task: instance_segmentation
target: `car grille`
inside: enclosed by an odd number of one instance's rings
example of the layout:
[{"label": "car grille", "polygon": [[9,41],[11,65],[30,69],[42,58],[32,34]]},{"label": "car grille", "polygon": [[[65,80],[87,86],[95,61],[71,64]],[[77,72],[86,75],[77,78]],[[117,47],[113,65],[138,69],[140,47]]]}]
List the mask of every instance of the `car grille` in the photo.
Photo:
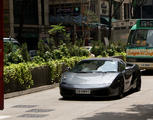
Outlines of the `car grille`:
[{"label": "car grille", "polygon": [[75,90],[63,88],[61,88],[61,92],[65,94],[66,95],[71,95],[75,94]]},{"label": "car grille", "polygon": [[85,95],[87,94],[77,94],[75,93],[75,89],[73,89],[61,88],[61,94],[72,96],[75,96],[73,95],[78,96],[109,96],[110,92],[110,90],[108,89],[102,88],[104,89],[91,89],[91,94]]},{"label": "car grille", "polygon": [[108,96],[110,93],[108,89],[99,89],[97,90],[93,90],[92,93],[94,96]]}]

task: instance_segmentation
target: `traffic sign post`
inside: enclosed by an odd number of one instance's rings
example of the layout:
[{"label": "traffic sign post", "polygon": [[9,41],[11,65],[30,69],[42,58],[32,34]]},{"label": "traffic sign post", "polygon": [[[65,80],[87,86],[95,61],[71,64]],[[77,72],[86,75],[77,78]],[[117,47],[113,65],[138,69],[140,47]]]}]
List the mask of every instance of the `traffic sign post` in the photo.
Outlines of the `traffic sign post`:
[{"label": "traffic sign post", "polygon": [[3,20],[3,0],[0,0],[0,110],[3,110],[4,108],[4,89],[3,74],[3,57],[4,59],[3,54],[4,50],[3,49],[3,35],[4,31],[3,33],[4,26],[3,28],[4,25]]}]

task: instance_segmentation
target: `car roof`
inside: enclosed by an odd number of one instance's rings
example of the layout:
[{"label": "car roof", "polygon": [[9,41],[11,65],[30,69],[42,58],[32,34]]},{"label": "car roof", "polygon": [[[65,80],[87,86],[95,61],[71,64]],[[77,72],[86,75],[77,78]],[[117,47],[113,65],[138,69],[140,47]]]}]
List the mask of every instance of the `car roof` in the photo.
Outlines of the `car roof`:
[{"label": "car roof", "polygon": [[94,60],[105,60],[108,61],[106,60],[110,61],[108,60],[115,61],[119,61],[117,62],[124,61],[122,59],[109,57],[104,57],[100,58],[91,58],[82,60],[82,61],[91,60],[91,61]]}]

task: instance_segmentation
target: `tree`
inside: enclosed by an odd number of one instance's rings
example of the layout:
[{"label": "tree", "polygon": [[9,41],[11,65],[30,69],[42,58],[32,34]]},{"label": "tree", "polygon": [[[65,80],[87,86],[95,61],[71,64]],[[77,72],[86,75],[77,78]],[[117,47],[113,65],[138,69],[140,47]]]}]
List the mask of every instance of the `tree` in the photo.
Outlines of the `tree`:
[{"label": "tree", "polygon": [[87,23],[87,29],[86,27],[87,31],[88,32],[84,32],[87,34],[84,34],[84,41],[85,39],[84,44],[87,45],[88,45],[88,41],[90,37],[90,27],[91,27],[97,24],[98,22],[98,15],[95,15],[97,14],[92,11],[92,10],[88,9],[90,10],[86,10],[84,13],[86,17],[87,15],[86,25]]},{"label": "tree", "polygon": [[114,2],[113,0],[109,0],[109,30],[108,37],[109,41],[111,38],[111,34],[112,22],[112,17],[114,17],[118,12],[119,7],[120,8],[124,1],[125,0],[120,0],[119,4],[118,5],[114,10],[114,12],[112,12],[112,9]]},{"label": "tree", "polygon": [[66,30],[65,26],[59,25],[51,25],[51,30],[50,28],[49,33],[51,38],[49,39],[54,40],[52,42],[52,46],[56,45],[54,46],[57,48],[64,43],[67,45],[71,44],[70,38],[70,34],[66,32]]},{"label": "tree", "polygon": [[87,22],[90,23],[97,23],[98,21],[98,16],[97,16],[95,12],[94,14],[94,12],[90,10],[86,10],[84,14],[87,16]]}]

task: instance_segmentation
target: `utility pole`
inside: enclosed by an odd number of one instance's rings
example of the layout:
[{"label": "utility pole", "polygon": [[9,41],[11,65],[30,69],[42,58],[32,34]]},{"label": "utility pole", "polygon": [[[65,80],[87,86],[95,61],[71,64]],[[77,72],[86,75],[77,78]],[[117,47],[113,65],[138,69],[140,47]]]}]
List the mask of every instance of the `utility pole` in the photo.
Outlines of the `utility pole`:
[{"label": "utility pole", "polygon": [[23,29],[24,21],[24,17],[25,7],[23,6],[26,6],[26,1],[22,0],[21,2],[20,11],[21,9],[20,14],[20,18],[19,23],[20,21],[19,25],[18,34],[17,38],[19,42],[20,43],[22,44],[26,41],[23,41],[22,37]]},{"label": "utility pole", "polygon": [[0,109],[1,111],[4,107],[4,88],[3,84],[4,86],[3,77],[3,57],[4,59],[3,54],[3,50],[4,52],[3,47],[3,38],[4,30],[2,29],[4,29],[3,25],[4,27],[3,18],[3,0],[0,0]]},{"label": "utility pole", "polygon": [[113,3],[112,2],[114,1],[110,0],[109,1],[109,32],[108,37],[109,41],[111,38],[111,34],[112,22],[112,5]]},{"label": "utility pole", "polygon": [[83,45],[85,45],[85,40],[84,42],[85,37],[85,33],[84,28],[85,30],[84,25],[84,20],[83,22],[84,14],[84,4],[83,0],[81,0],[81,11],[82,19],[81,23],[82,25],[82,35]]},{"label": "utility pole", "polygon": [[100,19],[101,15],[100,13],[101,9],[100,4],[101,4],[101,0],[98,0],[97,4],[98,8],[97,7],[98,11],[97,9],[98,19],[98,41],[102,42],[101,41],[101,25],[100,27],[101,23]]}]

